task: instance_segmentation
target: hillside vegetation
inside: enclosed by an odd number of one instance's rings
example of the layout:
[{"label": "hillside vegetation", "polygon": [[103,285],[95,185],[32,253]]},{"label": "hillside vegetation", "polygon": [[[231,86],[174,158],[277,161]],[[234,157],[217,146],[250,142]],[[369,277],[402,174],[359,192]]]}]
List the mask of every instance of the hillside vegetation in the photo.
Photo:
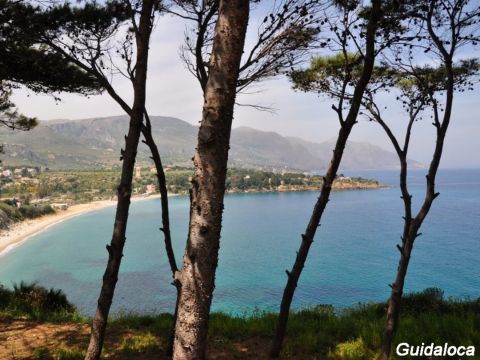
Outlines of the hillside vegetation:
[{"label": "hillside vegetation", "polygon": [[[46,121],[27,133],[0,128],[0,143],[4,144],[4,163],[13,166],[42,166],[54,169],[87,169],[119,166],[120,149],[124,146],[124,136],[128,128],[128,118],[124,116],[78,120]],[[260,169],[269,171],[282,169],[306,171],[320,171],[327,168],[334,145],[331,141],[316,143],[290,137],[284,137],[274,132],[265,132],[245,127],[232,130],[229,163],[231,167]],[[153,135],[165,164],[190,167],[198,130],[196,126],[175,118],[156,116],[151,118]],[[342,165],[342,170],[391,169],[398,169],[399,163],[395,154],[368,143],[349,142]],[[149,149],[141,143],[138,153],[137,163],[143,166],[151,165]],[[409,163],[414,167],[422,166],[413,160]]]},{"label": "hillside vegetation", "polygon": [[54,213],[56,211],[48,204],[36,205],[24,204],[18,207],[11,201],[7,200],[5,201],[0,201],[0,230],[7,229],[12,223],[25,220],[30,219],[36,218],[41,216]]},{"label": "hillside vegetation", "polygon": [[[11,340],[0,345],[0,359],[82,359],[88,338],[90,320],[79,316],[61,291],[43,288],[29,284],[20,284],[11,290],[0,287],[0,333]],[[344,309],[336,309],[329,305],[322,305],[294,312],[290,318],[284,357],[290,359],[357,360],[374,360],[380,345],[386,307],[386,303],[371,303]],[[402,320],[396,337],[404,342],[417,345],[435,343],[458,345],[472,345],[480,343],[480,300],[458,299],[445,299],[441,290],[432,288],[419,293],[409,294],[404,298]],[[277,314],[256,311],[249,314],[235,316],[222,313],[212,313],[209,331],[209,359],[266,359]],[[151,315],[122,314],[109,321],[104,359],[165,359],[165,348],[172,320],[171,314]],[[480,359],[477,353],[472,359]]]},{"label": "hillside vegetation", "polygon": [[[52,170],[43,172],[37,177],[31,179],[27,178],[4,180],[1,190],[3,197],[19,197],[25,199],[40,199],[72,203],[85,202],[95,200],[110,199],[116,196],[117,187],[119,182],[119,170],[104,170],[74,170],[56,171]],[[247,169],[234,169],[228,169],[226,185],[226,192],[310,191],[319,191],[323,180],[323,176],[290,172],[278,173]],[[166,169],[167,186],[170,194],[187,194],[191,186],[190,180],[193,173],[192,168],[170,167]],[[157,181],[155,168],[145,168],[137,168],[133,184],[133,193],[139,195],[157,193]],[[349,177],[339,176],[334,184],[334,190],[365,189],[371,189],[383,187],[378,181],[356,177]]]}]

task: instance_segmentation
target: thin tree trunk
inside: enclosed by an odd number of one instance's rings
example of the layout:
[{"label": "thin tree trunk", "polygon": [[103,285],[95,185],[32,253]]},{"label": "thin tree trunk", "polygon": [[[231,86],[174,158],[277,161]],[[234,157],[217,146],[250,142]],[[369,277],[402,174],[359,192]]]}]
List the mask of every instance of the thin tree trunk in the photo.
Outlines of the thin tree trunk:
[{"label": "thin tree trunk", "polygon": [[175,279],[175,275],[178,269],[173,249],[171,236],[169,216],[168,193],[165,174],[163,166],[159,152],[155,142],[152,136],[151,127],[151,123],[147,112],[145,112],[146,125],[142,127],[142,132],[145,138],[144,142],[150,149],[157,173],[157,178],[161,197],[162,219],[162,228],[160,228],[164,235],[165,247],[173,279],[172,284],[175,286],[177,295],[172,327],[169,337],[166,353],[167,356],[171,356],[173,352],[173,346],[175,330],[175,324],[177,319],[179,299],[181,287],[180,282]]},{"label": "thin tree trunk", "polygon": [[157,173],[157,179],[159,187],[159,191],[161,196],[162,220],[162,228],[159,229],[164,233],[165,248],[173,278],[178,269],[172,245],[169,217],[168,192],[166,182],[166,177],[160,155],[151,133],[151,124],[147,114],[146,119],[146,125],[142,129],[142,133],[145,138],[144,142],[150,149]]},{"label": "thin tree trunk", "polygon": [[[170,267],[172,274],[172,283],[176,288],[177,297],[176,302],[171,332],[170,333],[166,353],[167,356],[171,356],[173,352],[173,345],[175,329],[175,324],[178,311],[178,299],[180,292],[180,288],[181,284],[175,279],[175,274],[178,270],[172,244],[169,216],[168,193],[165,174],[160,154],[158,148],[152,135],[150,119],[146,109],[144,113],[146,124],[142,126],[141,131],[145,138],[144,142],[149,148],[151,153],[151,157],[156,167],[159,190],[161,197],[162,221],[162,228],[160,228],[164,235],[165,248]],[[129,116],[133,111],[129,106],[116,92],[108,81],[99,73],[94,71],[93,75],[97,77],[111,96],[124,110]]]},{"label": "thin tree trunk", "polygon": [[[392,289],[388,305],[386,326],[385,327],[381,349],[380,360],[388,360],[390,355],[395,333],[398,326],[399,320],[402,296],[410,258],[414,243],[419,234],[420,228],[430,209],[433,202],[439,193],[435,192],[435,181],[443,150],[446,133],[450,122],[453,104],[454,78],[451,55],[443,53],[447,75],[447,87],[446,104],[442,122],[440,123],[437,104],[433,103],[434,109],[435,124],[437,131],[436,143],[433,155],[426,178],[426,194],[422,206],[416,216],[410,220],[406,217],[405,222],[404,235],[402,239],[403,245],[398,247],[401,254],[395,282],[391,286]],[[404,181],[406,187],[406,172],[403,168],[406,164],[406,152],[402,164],[401,188]],[[430,26],[431,34],[433,38],[433,31]],[[404,202],[406,201],[406,197],[402,195]],[[444,46],[437,43],[439,47]],[[407,200],[410,201],[410,195]]]},{"label": "thin tree trunk", "polygon": [[364,92],[372,74],[375,58],[375,34],[379,17],[381,2],[378,0],[372,2],[372,10],[367,29],[367,33],[366,54],[362,74],[358,83],[355,89],[350,109],[347,116],[340,129],[332,158],[326,175],[323,182],[320,195],[316,203],[305,232],[302,236],[302,240],[293,266],[291,271],[286,271],[288,278],[283,294],[274,337],[270,351],[270,357],[275,358],[279,357],[285,335],[291,304],[296,287],[308,255],[310,247],[313,242],[316,231],[320,223],[321,218],[328,202],[333,182],[335,179],[349,135],[356,122]]},{"label": "thin tree trunk", "polygon": [[221,0],[215,32],[208,79],[205,89],[203,111],[196,152],[194,156],[194,175],[192,180],[189,234],[181,271],[176,274],[181,284],[181,293],[176,324],[173,360],[205,359],[210,306],[212,299],[219,246],[230,136],[239,70],[249,13],[249,0]]},{"label": "thin tree trunk", "polygon": [[[400,258],[395,281],[391,286],[391,293],[388,305],[386,325],[384,332],[381,350],[381,360],[388,360],[391,352],[391,348],[396,330],[398,326],[401,304],[405,281],[408,269],[409,263],[415,240],[419,235],[419,231],[422,224],[429,211],[434,200],[439,194],[435,192],[435,179],[439,164],[443,147],[445,135],[444,131],[440,129],[433,158],[429,170],[427,177],[427,193],[422,207],[417,215],[412,219],[405,218],[404,234],[402,238],[402,246],[397,246],[400,252]],[[410,204],[411,199],[410,194],[407,199],[403,194],[402,197],[407,207],[407,200]],[[405,172],[405,182],[406,180],[406,170]],[[409,203],[408,208],[412,207]]]},{"label": "thin tree trunk", "polygon": [[402,295],[403,293],[405,279],[409,263],[412,248],[410,239],[406,239],[401,251],[401,255],[398,267],[398,270],[395,282],[392,286],[392,290],[387,313],[387,321],[382,344],[382,353],[381,360],[387,360],[391,350],[391,346],[398,322],[399,315]]},{"label": "thin tree trunk", "polygon": [[[169,216],[168,194],[165,173],[158,148],[152,135],[151,124],[148,114],[145,109],[145,114],[146,125],[142,125],[141,131],[145,138],[144,143],[149,147],[151,154],[151,158],[155,165],[157,173],[157,178],[159,189],[161,196],[162,220],[162,228],[160,228],[164,235],[165,248],[172,274],[172,283],[176,288],[177,297],[172,327],[166,352],[167,356],[171,356],[173,351],[173,345],[175,328],[175,324],[178,305],[178,299],[180,292],[180,283],[175,280],[175,274],[178,270],[172,244]],[[122,108],[130,117],[133,111],[129,106],[116,92],[108,81],[99,73],[93,70],[92,74],[96,76],[111,96]]]},{"label": "thin tree trunk", "polygon": [[85,358],[87,360],[98,360],[101,355],[109,312],[112,301],[117,280],[123,251],[132,188],[132,181],[135,161],[141,130],[145,105],[148,52],[148,46],[152,27],[151,20],[154,1],[146,0],[143,3],[136,40],[137,52],[134,86],[134,101],[130,119],[129,131],[126,140],[125,149],[122,154],[123,161],[121,178],[117,193],[118,200],[111,243],[107,247],[109,256],[98,301],[97,309],[93,320],[90,341]]},{"label": "thin tree trunk", "polygon": [[[165,175],[160,155],[155,142],[152,136],[151,125],[147,112],[145,111],[146,126],[142,126],[142,133],[145,137],[145,143],[150,149],[151,153],[157,172],[157,178],[161,195],[162,217],[162,228],[160,229],[164,234],[165,247],[172,273],[173,280],[172,284],[177,288],[177,298],[172,327],[169,343],[167,350],[167,355],[172,355],[175,321],[177,312],[179,291],[180,283],[175,280],[175,273],[178,269],[173,251],[171,240],[171,233],[169,223],[169,215],[168,198]],[[89,67],[74,58],[70,58],[72,62],[87,72],[91,73],[99,82],[116,102],[120,105],[127,115],[132,116],[132,109],[118,94],[103,73],[99,72],[95,67]],[[53,44],[50,45],[69,58],[68,53],[57,47]]]},{"label": "thin tree trunk", "polygon": [[[412,222],[411,196],[407,187],[407,165],[406,152],[398,148],[397,153],[400,159],[401,168],[400,173],[400,187],[402,195],[401,197],[404,203],[404,227],[402,239],[402,245],[396,245],[400,253],[400,257],[397,275],[394,285],[392,285],[392,291],[387,314],[387,323],[384,334],[384,339],[382,343],[382,354],[389,354],[399,314],[400,305],[404,286],[404,282],[408,267],[413,244],[410,240],[409,234]],[[391,136],[392,142],[396,143],[396,139]],[[405,147],[408,148],[408,140]]]}]

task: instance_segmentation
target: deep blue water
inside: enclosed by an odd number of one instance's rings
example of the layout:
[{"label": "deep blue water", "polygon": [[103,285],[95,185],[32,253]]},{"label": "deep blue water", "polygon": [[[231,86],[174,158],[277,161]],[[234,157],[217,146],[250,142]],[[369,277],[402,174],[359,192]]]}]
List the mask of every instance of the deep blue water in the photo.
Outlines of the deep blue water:
[{"label": "deep blue water", "polygon": [[[355,172],[363,176],[377,179],[391,186],[380,190],[334,192],[326,211],[297,290],[294,302],[296,308],[323,303],[344,307],[360,302],[383,300],[390,294],[388,285],[394,278],[399,254],[394,245],[400,241],[402,225],[402,205],[395,172]],[[254,309],[277,310],[286,278],[285,269],[290,268],[303,231],[318,194],[313,192],[298,193],[239,194],[227,196],[213,309],[237,313]],[[433,286],[443,288],[447,296],[480,297],[480,281],[478,266],[480,251],[480,170],[442,170],[436,185],[440,193],[422,229],[423,234],[416,243],[406,284],[407,292]],[[8,286],[14,282],[35,280],[41,285],[63,289],[71,300],[87,315],[94,311],[107,256],[105,248],[111,237],[114,207],[87,214],[59,224],[40,234],[0,258],[0,282]],[[170,283],[170,274],[160,231],[160,204],[158,199],[134,203],[132,207],[123,262],[113,306],[113,311],[157,312],[172,311],[175,293]],[[175,197],[170,199],[174,246],[179,264],[183,255],[188,223],[188,197]],[[411,175],[411,190],[414,202],[418,207],[424,192],[424,172],[414,171]]]}]

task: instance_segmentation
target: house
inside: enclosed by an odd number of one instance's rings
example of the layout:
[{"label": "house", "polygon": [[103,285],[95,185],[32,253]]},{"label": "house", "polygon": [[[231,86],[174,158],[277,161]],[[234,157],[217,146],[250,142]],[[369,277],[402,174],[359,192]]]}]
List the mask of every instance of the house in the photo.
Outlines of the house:
[{"label": "house", "polygon": [[24,201],[20,199],[14,198],[13,198],[12,202],[15,207],[20,208],[24,203]]},{"label": "house", "polygon": [[146,194],[152,194],[156,192],[156,186],[153,184],[149,184],[147,185],[146,186]]},{"label": "house", "polygon": [[64,203],[52,203],[51,206],[52,208],[62,210],[67,210],[69,206],[68,204]]},{"label": "house", "polygon": [[37,175],[37,169],[33,168],[28,168],[26,169],[27,173],[31,176],[33,176]]}]

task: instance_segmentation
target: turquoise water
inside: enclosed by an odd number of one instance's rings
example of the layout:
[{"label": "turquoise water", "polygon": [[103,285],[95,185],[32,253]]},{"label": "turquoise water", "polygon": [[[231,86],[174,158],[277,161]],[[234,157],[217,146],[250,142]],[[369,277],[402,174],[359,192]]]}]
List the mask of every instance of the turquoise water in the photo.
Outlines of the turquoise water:
[{"label": "turquoise water", "polygon": [[[388,284],[394,277],[399,255],[394,245],[400,241],[402,206],[395,172],[367,172],[359,175],[376,178],[392,186],[387,189],[338,192],[333,194],[310,254],[294,300],[296,308],[322,303],[345,306],[361,302],[387,299],[389,292]],[[277,310],[286,278],[285,269],[290,268],[304,228],[318,193],[299,193],[239,194],[227,196],[213,309],[237,313],[253,309]],[[478,266],[480,252],[480,170],[443,170],[436,186],[441,194],[435,203],[415,247],[406,286],[408,292],[434,286],[445,290],[446,295],[480,297],[480,280]],[[8,286],[22,280],[35,281],[44,286],[62,288],[83,313],[93,315],[107,256],[105,245],[110,241],[114,211],[113,207],[87,214],[59,224],[38,235],[0,258],[0,282]],[[112,311],[158,312],[172,311],[175,293],[170,283],[170,274],[160,231],[160,203],[158,199],[134,203],[132,207],[123,262]],[[189,205],[187,197],[175,197],[170,200],[174,246],[179,263],[185,246]],[[424,183],[424,173],[414,172],[411,177],[413,200],[418,206]]]}]

